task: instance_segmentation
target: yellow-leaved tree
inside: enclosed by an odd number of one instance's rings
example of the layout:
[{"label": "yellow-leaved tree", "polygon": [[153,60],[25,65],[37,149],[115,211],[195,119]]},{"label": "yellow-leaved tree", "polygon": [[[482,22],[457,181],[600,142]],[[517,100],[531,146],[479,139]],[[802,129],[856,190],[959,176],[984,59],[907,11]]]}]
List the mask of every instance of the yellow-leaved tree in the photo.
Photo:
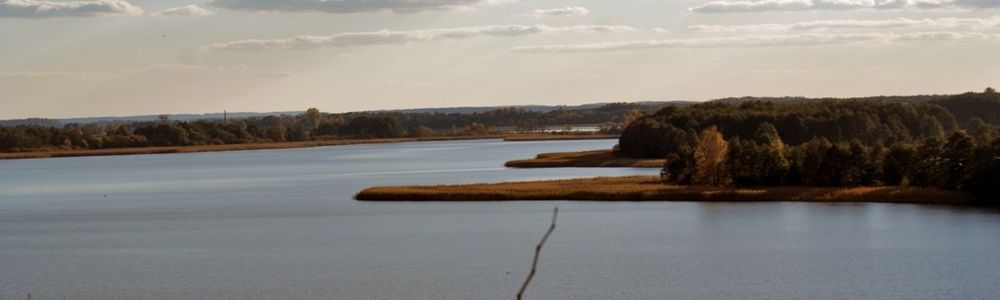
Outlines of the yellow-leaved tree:
[{"label": "yellow-leaved tree", "polygon": [[713,185],[720,186],[729,184],[729,178],[724,169],[724,163],[728,149],[728,145],[723,136],[718,130],[715,125],[704,130],[699,136],[700,142],[695,150],[694,156],[696,164],[696,172],[693,180],[695,184],[706,185]]}]

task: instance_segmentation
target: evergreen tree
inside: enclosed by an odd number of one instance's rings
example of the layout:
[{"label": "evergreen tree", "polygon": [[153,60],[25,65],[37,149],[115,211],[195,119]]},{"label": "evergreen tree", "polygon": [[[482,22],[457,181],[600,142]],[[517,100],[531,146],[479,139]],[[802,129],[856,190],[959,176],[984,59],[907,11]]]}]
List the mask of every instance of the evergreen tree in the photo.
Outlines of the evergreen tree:
[{"label": "evergreen tree", "polygon": [[944,147],[942,155],[946,169],[947,170],[944,188],[955,190],[961,189],[962,185],[969,175],[968,170],[971,165],[975,146],[974,140],[963,132],[959,131],[951,135]]},{"label": "evergreen tree", "polygon": [[912,174],[910,183],[917,186],[934,187],[944,187],[947,180],[947,169],[943,154],[943,149],[944,143],[938,139],[929,139],[919,146],[914,161]]},{"label": "evergreen tree", "polygon": [[882,179],[886,185],[896,186],[908,184],[910,175],[913,171],[917,149],[910,144],[898,143],[892,145],[885,156],[882,165],[883,174]]},{"label": "evergreen tree", "polygon": [[983,143],[978,146],[974,155],[974,162],[970,167],[969,174],[970,174],[962,188],[969,192],[978,199],[987,203],[995,205],[1000,204],[1000,137],[989,143]]}]

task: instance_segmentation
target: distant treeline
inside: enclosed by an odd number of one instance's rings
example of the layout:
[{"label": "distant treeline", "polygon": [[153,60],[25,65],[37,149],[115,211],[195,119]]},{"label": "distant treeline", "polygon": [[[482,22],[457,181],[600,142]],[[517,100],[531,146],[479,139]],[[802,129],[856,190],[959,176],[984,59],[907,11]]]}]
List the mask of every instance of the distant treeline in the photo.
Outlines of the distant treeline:
[{"label": "distant treeline", "polygon": [[620,132],[625,122],[638,117],[641,112],[654,112],[659,106],[624,103],[612,103],[593,108],[557,110],[544,112],[513,108],[503,108],[481,113],[449,113],[366,112],[354,113],[326,114],[312,108],[301,114],[227,120],[173,121],[164,116],[157,121],[116,124],[112,123],[70,124],[61,127],[30,125],[8,127],[0,126],[0,152],[36,151],[41,150],[98,149],[132,147],[208,145],[344,139],[388,138],[409,136],[418,137],[440,135],[479,135],[493,133],[499,127],[506,127],[519,132],[532,132],[544,130],[547,126],[573,124],[601,124],[602,130],[608,133]]},{"label": "distant treeline", "polygon": [[[666,157],[667,161],[662,173],[664,179],[674,183],[689,184],[749,186],[856,186],[911,185],[966,191],[997,204],[1000,193],[1000,141],[996,128],[982,119],[996,113],[995,103],[1000,103],[1000,96],[991,88],[982,93],[970,93],[924,102],[859,101],[813,101],[780,103],[745,101],[740,104],[709,103],[683,107],[668,107],[634,122],[623,132],[617,151],[621,155],[636,157]],[[962,112],[959,122],[951,111]]]}]

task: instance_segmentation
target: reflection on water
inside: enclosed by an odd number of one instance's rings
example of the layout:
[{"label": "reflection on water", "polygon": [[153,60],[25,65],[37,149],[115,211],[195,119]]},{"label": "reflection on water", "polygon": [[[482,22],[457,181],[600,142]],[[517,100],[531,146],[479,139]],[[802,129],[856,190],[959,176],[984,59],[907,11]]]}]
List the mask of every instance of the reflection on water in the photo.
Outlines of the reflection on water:
[{"label": "reflection on water", "polygon": [[560,202],[451,203],[373,203],[352,201],[353,194],[366,186],[392,184],[427,184],[657,173],[652,169],[556,169],[512,170],[501,167],[504,161],[545,152],[609,148],[615,141],[585,141],[506,143],[498,141],[457,141],[218,153],[0,161],[0,299],[20,299],[30,292],[37,298],[140,299],[332,299],[507,299],[513,297],[530,263],[533,246],[548,223],[551,206],[560,205],[559,227],[546,245],[539,271],[527,295],[537,299],[721,299],[829,298],[984,299],[1000,296],[1000,214],[992,210],[887,204],[724,203],[582,203]]}]

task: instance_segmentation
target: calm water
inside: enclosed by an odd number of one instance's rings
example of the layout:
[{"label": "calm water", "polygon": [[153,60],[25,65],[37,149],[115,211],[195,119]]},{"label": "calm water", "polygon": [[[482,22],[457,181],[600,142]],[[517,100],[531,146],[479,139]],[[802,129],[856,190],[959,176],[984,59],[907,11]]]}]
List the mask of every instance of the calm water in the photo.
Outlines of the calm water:
[{"label": "calm water", "polygon": [[613,141],[510,143],[495,141],[463,141],[329,147],[290,150],[0,161],[0,299],[23,299],[28,292],[40,299],[511,299],[525,276],[537,241],[548,224],[552,206],[560,206],[559,225],[543,252],[540,269],[527,295],[534,299],[1000,299],[1000,215],[997,211],[907,205],[766,203],[758,204],[521,202],[507,203],[369,203],[352,201],[353,193],[369,185],[492,181],[652,173],[656,170],[592,169],[507,170],[502,162],[543,152],[607,148]]}]

